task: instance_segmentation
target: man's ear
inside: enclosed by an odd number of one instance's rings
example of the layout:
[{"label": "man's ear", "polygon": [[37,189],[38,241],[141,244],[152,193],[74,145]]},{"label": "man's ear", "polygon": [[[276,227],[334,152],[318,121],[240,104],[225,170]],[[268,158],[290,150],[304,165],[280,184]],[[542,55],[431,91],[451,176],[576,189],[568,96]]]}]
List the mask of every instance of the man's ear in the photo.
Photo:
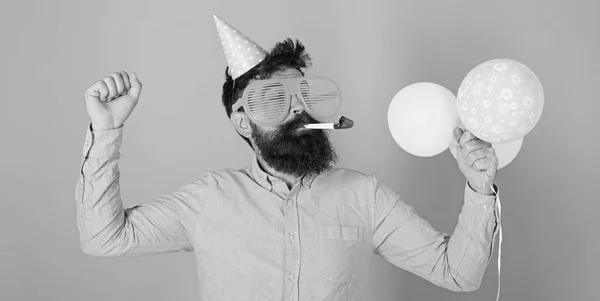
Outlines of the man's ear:
[{"label": "man's ear", "polygon": [[252,127],[250,126],[250,122],[249,117],[245,114],[247,113],[243,112],[235,111],[237,112],[232,112],[230,116],[230,121],[235,128],[238,133],[244,137],[250,139],[252,132]]}]

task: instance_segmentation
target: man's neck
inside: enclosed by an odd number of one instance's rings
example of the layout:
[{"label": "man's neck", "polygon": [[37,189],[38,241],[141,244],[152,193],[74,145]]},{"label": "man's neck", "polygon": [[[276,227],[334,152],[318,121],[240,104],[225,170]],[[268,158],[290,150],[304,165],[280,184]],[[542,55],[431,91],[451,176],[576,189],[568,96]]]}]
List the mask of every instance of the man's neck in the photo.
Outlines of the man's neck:
[{"label": "man's neck", "polygon": [[286,183],[287,186],[290,191],[299,178],[296,176],[288,174],[278,172],[266,163],[262,157],[258,154],[256,154],[258,159],[259,165],[266,173],[272,176],[280,179]]}]

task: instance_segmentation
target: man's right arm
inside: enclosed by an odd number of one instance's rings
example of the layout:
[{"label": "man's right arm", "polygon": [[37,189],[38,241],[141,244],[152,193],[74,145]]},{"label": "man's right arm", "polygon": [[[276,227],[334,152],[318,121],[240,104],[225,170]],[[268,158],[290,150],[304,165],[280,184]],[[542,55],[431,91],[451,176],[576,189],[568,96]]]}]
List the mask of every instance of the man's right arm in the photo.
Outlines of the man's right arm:
[{"label": "man's right arm", "polygon": [[110,130],[93,130],[90,123],[86,132],[79,177],[76,186],[77,219],[82,249],[86,254],[105,257],[132,256],[148,255],[193,250],[188,224],[189,202],[194,197],[187,185],[171,193],[163,195],[154,201],[124,209],[120,192],[120,173],[118,163],[123,133],[123,126]]}]

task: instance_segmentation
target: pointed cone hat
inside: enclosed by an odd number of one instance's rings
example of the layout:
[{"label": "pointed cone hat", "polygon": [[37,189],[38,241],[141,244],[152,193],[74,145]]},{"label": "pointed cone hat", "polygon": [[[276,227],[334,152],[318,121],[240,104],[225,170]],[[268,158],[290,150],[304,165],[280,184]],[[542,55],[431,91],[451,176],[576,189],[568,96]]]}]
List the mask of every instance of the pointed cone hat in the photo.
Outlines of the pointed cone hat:
[{"label": "pointed cone hat", "polygon": [[225,56],[228,63],[230,76],[234,79],[242,75],[255,66],[264,59],[266,55],[266,51],[230,25],[214,14],[214,18]]}]

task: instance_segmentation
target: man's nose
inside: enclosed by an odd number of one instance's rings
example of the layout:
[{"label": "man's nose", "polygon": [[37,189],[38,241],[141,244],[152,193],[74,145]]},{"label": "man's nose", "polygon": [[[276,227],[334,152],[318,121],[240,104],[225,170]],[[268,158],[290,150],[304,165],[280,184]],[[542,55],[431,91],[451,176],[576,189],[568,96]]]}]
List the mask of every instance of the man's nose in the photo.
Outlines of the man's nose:
[{"label": "man's nose", "polygon": [[306,108],[305,107],[303,103],[296,94],[291,96],[292,99],[291,100],[290,113],[293,114],[299,114],[305,111]]}]

